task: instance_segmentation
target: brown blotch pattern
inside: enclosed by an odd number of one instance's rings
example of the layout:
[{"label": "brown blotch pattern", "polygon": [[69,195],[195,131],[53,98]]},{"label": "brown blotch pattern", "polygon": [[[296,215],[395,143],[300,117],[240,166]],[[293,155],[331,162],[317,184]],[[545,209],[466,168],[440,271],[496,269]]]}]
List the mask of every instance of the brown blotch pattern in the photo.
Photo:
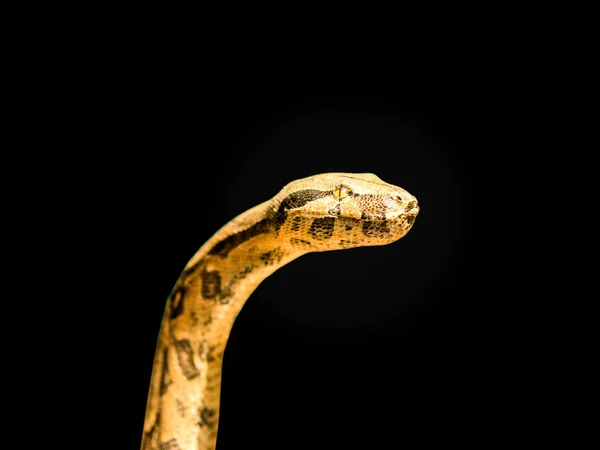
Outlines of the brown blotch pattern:
[{"label": "brown blotch pattern", "polygon": [[172,384],[172,380],[169,373],[168,358],[168,349],[165,348],[163,351],[163,355],[162,370],[160,386],[160,396],[164,395],[169,387]]},{"label": "brown blotch pattern", "polygon": [[184,417],[185,415],[185,407],[183,403],[180,399],[176,399],[176,406],[178,411],[180,415],[180,417]]},{"label": "brown blotch pattern", "polygon": [[230,287],[234,285],[235,283],[244,278],[251,272],[255,269],[255,265],[251,264],[242,269],[242,270],[238,272],[232,277],[230,282],[229,285]]},{"label": "brown blotch pattern", "polygon": [[197,425],[201,427],[201,428],[206,427],[213,428],[216,424],[216,420],[214,420],[216,415],[216,411],[205,407],[199,410],[199,417],[200,419]]},{"label": "brown blotch pattern", "polygon": [[173,293],[170,305],[170,318],[173,319],[179,316],[183,311],[184,304],[183,302],[185,295],[185,288],[182,286],[178,286]]},{"label": "brown blotch pattern", "polygon": [[291,231],[298,232],[300,229],[302,221],[302,218],[298,216],[297,216],[293,219],[291,227]]},{"label": "brown blotch pattern", "polygon": [[200,357],[200,359],[205,360],[210,363],[211,362],[215,362],[216,358],[214,354],[215,348],[215,346],[209,346],[207,342],[203,340],[200,344],[198,352]]},{"label": "brown blotch pattern", "polygon": [[143,436],[141,450],[156,450],[159,446],[160,424],[159,426],[160,418],[160,412],[156,416],[155,422],[149,431],[144,433]]},{"label": "brown blotch pattern", "polygon": [[295,238],[291,238],[290,241],[291,244],[295,246],[304,247],[306,248],[311,246],[311,242],[301,239]]},{"label": "brown blotch pattern", "polygon": [[202,273],[202,294],[203,298],[209,300],[214,299],[221,294],[221,277],[218,271],[212,271],[204,270]]},{"label": "brown blotch pattern", "polygon": [[166,442],[160,444],[159,450],[181,450],[176,440],[173,438]]},{"label": "brown blotch pattern", "polygon": [[284,254],[281,249],[277,248],[273,249],[264,253],[259,256],[260,259],[266,266],[279,263],[284,255]]},{"label": "brown blotch pattern", "polygon": [[367,237],[371,237],[375,238],[380,237],[384,237],[390,233],[387,223],[384,221],[364,221],[362,231]]},{"label": "brown blotch pattern", "polygon": [[182,340],[175,340],[175,346],[177,354],[179,365],[181,369],[183,374],[188,380],[196,377],[200,374],[194,363],[193,358],[193,351],[189,340],[184,339]]},{"label": "brown blotch pattern", "polygon": [[218,255],[223,258],[227,257],[232,250],[244,242],[258,235],[266,233],[270,231],[271,227],[270,221],[265,218],[248,228],[229,236],[216,244],[208,253],[211,255]]},{"label": "brown blotch pattern", "polygon": [[311,224],[309,231],[309,234],[318,240],[322,240],[329,239],[333,235],[334,227],[335,222],[336,218],[330,217],[325,217],[323,218],[315,218]]},{"label": "brown blotch pattern", "polygon": [[326,191],[315,189],[306,189],[293,192],[283,199],[280,204],[279,207],[273,216],[273,221],[277,232],[287,219],[287,211],[296,208],[303,206],[309,202],[332,195],[333,190]]},{"label": "brown blotch pattern", "polygon": [[[206,271],[203,274],[203,283],[202,287],[203,297],[208,300],[213,300],[218,301],[222,304],[228,304],[233,298],[233,289],[236,283],[237,283],[244,278],[255,269],[255,265],[251,264],[234,274],[226,285],[222,287],[222,280],[218,271]],[[264,258],[268,260],[269,256],[265,254]],[[271,257],[275,259],[276,255]],[[262,261],[266,264],[265,260]]]}]

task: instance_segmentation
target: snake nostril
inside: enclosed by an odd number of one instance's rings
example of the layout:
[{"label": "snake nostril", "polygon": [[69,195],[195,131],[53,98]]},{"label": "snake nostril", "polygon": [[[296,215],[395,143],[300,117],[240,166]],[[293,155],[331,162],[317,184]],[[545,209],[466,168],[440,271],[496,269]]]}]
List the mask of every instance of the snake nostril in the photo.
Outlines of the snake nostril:
[{"label": "snake nostril", "polygon": [[415,201],[412,201],[408,203],[404,211],[407,212],[411,211],[415,206]]}]

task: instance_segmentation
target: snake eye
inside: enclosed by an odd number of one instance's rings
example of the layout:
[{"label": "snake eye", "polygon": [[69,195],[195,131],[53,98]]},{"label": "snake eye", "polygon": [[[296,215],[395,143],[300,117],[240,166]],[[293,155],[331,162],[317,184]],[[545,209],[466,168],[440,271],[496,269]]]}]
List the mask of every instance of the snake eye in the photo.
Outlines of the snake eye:
[{"label": "snake eye", "polygon": [[337,188],[333,191],[333,195],[335,199],[341,199],[353,195],[353,191],[351,189],[344,186],[340,186],[342,187]]}]

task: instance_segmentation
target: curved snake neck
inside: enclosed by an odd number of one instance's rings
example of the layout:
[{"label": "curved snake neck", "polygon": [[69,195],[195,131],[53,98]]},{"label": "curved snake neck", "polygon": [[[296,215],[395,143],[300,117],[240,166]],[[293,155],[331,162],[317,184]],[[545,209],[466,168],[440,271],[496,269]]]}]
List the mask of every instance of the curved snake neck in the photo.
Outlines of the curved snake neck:
[{"label": "curved snake neck", "polygon": [[306,178],[288,184],[272,199],[245,212],[228,223],[203,245],[187,264],[168,299],[158,339],[148,397],[141,448],[145,450],[215,450],[218,428],[222,362],[225,347],[235,319],[248,297],[263,280],[283,265],[308,252],[333,250],[372,245],[384,245],[398,240],[410,230],[419,210],[416,199],[403,189],[386,183],[373,174],[329,173]]}]

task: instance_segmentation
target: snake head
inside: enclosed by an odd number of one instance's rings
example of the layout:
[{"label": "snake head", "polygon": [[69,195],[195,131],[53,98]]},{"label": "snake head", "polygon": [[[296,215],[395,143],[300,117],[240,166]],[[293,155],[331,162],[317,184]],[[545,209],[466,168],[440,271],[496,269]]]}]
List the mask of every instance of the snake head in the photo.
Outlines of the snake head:
[{"label": "snake head", "polygon": [[283,236],[296,246],[302,246],[305,251],[322,251],[374,245],[383,245],[396,241],[405,235],[412,227],[419,210],[417,199],[405,190],[385,182],[374,174],[326,173],[298,180],[286,185],[275,198],[273,218],[278,235]]}]

